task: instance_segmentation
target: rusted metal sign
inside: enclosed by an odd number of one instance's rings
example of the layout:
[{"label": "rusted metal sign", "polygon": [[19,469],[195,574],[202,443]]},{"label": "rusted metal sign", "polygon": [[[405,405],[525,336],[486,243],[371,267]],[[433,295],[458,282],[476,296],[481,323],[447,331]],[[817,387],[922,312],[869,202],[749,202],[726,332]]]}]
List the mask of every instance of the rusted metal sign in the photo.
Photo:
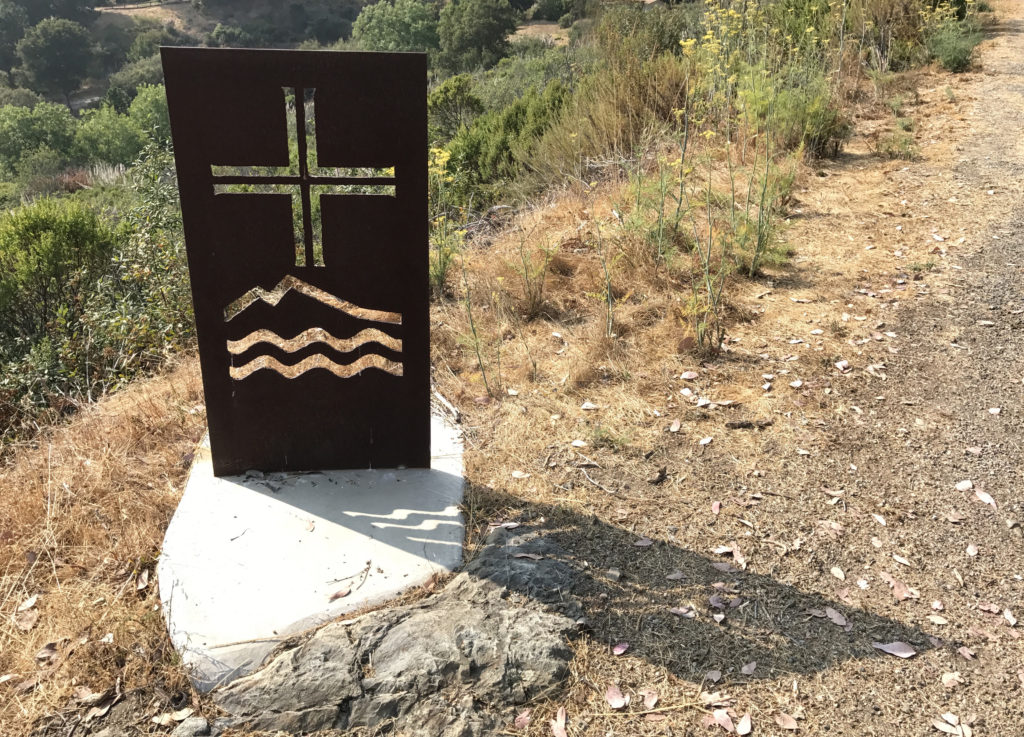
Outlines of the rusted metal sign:
[{"label": "rusted metal sign", "polygon": [[162,52],[197,327],[214,470],[218,476],[248,471],[429,466],[429,337],[427,260],[426,57],[414,54],[163,48]]}]

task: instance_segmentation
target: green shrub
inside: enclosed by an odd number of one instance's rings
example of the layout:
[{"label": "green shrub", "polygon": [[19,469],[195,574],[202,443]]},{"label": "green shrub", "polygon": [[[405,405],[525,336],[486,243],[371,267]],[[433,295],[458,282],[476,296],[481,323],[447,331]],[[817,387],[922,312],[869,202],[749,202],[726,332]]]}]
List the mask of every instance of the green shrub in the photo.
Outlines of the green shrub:
[{"label": "green shrub", "polygon": [[163,84],[153,85],[144,84],[139,87],[135,98],[129,106],[128,114],[132,121],[151,141],[164,145],[168,145],[171,137],[169,114],[165,90]]},{"label": "green shrub", "polygon": [[476,117],[484,112],[484,106],[473,90],[474,83],[471,76],[463,74],[448,78],[428,95],[429,126],[431,140],[445,142],[449,140],[461,129],[470,125]]},{"label": "green shrub", "polygon": [[540,138],[558,118],[569,96],[568,92],[560,83],[552,82],[541,94],[533,87],[521,98],[503,110],[488,113],[480,117],[468,128],[464,128],[453,138],[449,147],[451,157],[447,163],[447,170],[455,175],[458,186],[464,190],[464,202],[472,189],[485,201],[492,201],[496,193],[491,185],[516,179],[527,165]]},{"label": "green shrub", "polygon": [[912,135],[904,132],[897,132],[879,137],[875,147],[877,153],[884,158],[913,161],[920,158],[920,152]]},{"label": "green shrub", "polygon": [[556,81],[570,88],[576,78],[587,72],[592,65],[583,52],[562,47],[543,46],[539,48],[531,49],[517,43],[510,48],[514,53],[500,60],[495,67],[473,75],[475,82],[473,90],[488,111],[500,110],[512,104],[523,96],[530,88],[545,89],[551,82]]},{"label": "green shrub", "polygon": [[852,134],[852,126],[841,107],[835,100],[829,85],[822,72],[814,72],[810,70],[796,70],[778,76],[778,86],[775,93],[772,128],[779,143],[783,148],[794,149],[803,146],[808,155],[814,157],[835,157]]},{"label": "green shrub", "polygon": [[92,286],[108,262],[116,240],[114,230],[93,212],[72,201],[44,198],[0,216],[0,355],[9,358],[17,356],[19,349],[51,333],[57,322],[72,320],[81,312],[83,294]]},{"label": "green shrub", "polygon": [[101,108],[84,112],[77,129],[75,139],[75,158],[79,161],[90,164],[99,163],[126,165],[134,161],[144,146],[146,139],[142,130],[132,118],[118,113],[108,104]]},{"label": "green shrub", "polygon": [[119,71],[112,75],[105,101],[114,107],[119,113],[126,113],[131,102],[140,87],[147,85],[161,85],[163,81],[163,74],[160,56],[156,54],[147,58],[127,64]]},{"label": "green shrub", "polygon": [[558,18],[558,23],[559,27],[563,29],[567,29],[571,27],[574,21],[574,19],[571,13],[566,13]]},{"label": "green shrub", "polygon": [[218,23],[213,30],[207,37],[207,44],[211,46],[232,47],[249,47],[257,45],[257,41],[251,33],[237,26]]},{"label": "green shrub", "polygon": [[23,167],[22,162],[26,156],[42,148],[46,148],[65,158],[69,157],[78,123],[65,105],[43,102],[32,108],[11,106],[0,108],[0,171],[10,174]]},{"label": "green shrub", "polygon": [[945,20],[936,27],[930,30],[925,40],[926,47],[933,58],[939,61],[944,68],[954,73],[966,71],[970,66],[974,48],[982,41],[982,35],[976,24],[970,20],[959,21],[951,18]]},{"label": "green shrub", "polygon": [[0,87],[0,107],[7,106],[25,107],[29,108],[33,107],[43,99],[37,94],[28,89],[17,87]]},{"label": "green shrub", "polygon": [[55,413],[123,385],[136,375],[159,367],[174,350],[190,345],[195,334],[172,155],[162,147],[150,145],[130,172],[127,185],[111,191],[93,204],[118,207],[124,216],[116,228],[79,201],[79,197],[39,200],[0,217],[0,398],[0,436],[32,433],[40,421],[55,419]]}]

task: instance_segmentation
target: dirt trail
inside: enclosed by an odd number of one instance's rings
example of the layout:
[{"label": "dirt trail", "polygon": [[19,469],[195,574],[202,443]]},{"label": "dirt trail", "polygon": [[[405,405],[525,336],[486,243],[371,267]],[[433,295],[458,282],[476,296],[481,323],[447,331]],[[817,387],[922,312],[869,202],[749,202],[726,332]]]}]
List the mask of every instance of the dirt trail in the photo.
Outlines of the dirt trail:
[{"label": "dirt trail", "polygon": [[[691,386],[698,396],[745,396],[743,406],[728,416],[773,417],[773,428],[731,432],[711,412],[692,431],[715,438],[709,446],[663,432],[649,457],[650,475],[666,464],[669,479],[656,485],[619,482],[607,468],[591,471],[595,483],[585,484],[584,513],[569,517],[556,506],[537,506],[591,573],[585,584],[593,635],[579,646],[569,709],[582,733],[681,733],[704,734],[699,693],[719,691],[737,715],[751,713],[756,734],[786,734],[775,722],[780,713],[798,716],[801,734],[938,735],[932,721],[954,713],[982,737],[1011,737],[1024,731],[1024,536],[1024,358],[1024,56],[1024,7],[1008,1],[996,7],[1000,21],[981,49],[979,70],[956,78],[937,72],[923,73],[913,109],[921,162],[885,162],[873,154],[870,138],[886,126],[882,118],[857,120],[860,137],[840,161],[820,164],[817,181],[798,194],[798,213],[786,234],[796,253],[791,267],[771,284],[749,283],[736,298],[758,317],[730,331],[738,341],[732,355],[700,369],[700,379],[670,386],[660,402]],[[661,723],[607,716],[602,683],[612,681],[635,694],[655,686],[670,708]],[[872,643],[907,642],[918,654],[906,660],[883,654]],[[631,660],[609,654],[615,642],[629,642]],[[671,614],[672,608],[695,608],[695,618]],[[770,392],[760,392],[763,373],[775,383]],[[834,366],[848,359],[848,373]]]}]

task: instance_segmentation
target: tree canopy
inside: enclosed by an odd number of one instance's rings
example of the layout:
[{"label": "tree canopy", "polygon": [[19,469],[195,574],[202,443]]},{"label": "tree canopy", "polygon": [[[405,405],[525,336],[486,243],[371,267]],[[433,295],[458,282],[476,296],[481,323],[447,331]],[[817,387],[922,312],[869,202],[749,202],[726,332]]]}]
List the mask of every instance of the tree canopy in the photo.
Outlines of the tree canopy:
[{"label": "tree canopy", "polygon": [[93,51],[88,33],[82,25],[70,20],[58,18],[48,18],[29,29],[17,46],[17,53],[21,61],[19,72],[24,77],[28,87],[36,91],[62,94],[66,99],[82,82],[93,59]]},{"label": "tree canopy", "polygon": [[441,10],[438,30],[440,49],[438,60],[441,67],[451,72],[468,71],[481,67],[491,67],[508,51],[508,35],[515,30],[519,15],[507,0],[454,0]]},{"label": "tree canopy", "polygon": [[438,24],[435,10],[431,5],[414,0],[395,0],[394,4],[382,0],[374,4],[364,7],[353,25],[352,36],[357,45],[365,49],[375,51],[430,51],[438,48]]},{"label": "tree canopy", "polygon": [[88,0],[12,0],[14,4],[23,8],[27,15],[29,24],[35,24],[44,19],[53,17],[70,19],[78,21],[87,20],[93,13],[92,8],[98,3]]},{"label": "tree canopy", "polygon": [[33,108],[10,106],[0,107],[0,172],[12,172],[17,169],[20,161],[34,151],[44,148],[55,151],[69,151],[74,140],[76,120],[64,105],[42,102]]},{"label": "tree canopy", "polygon": [[10,71],[18,59],[16,52],[17,43],[21,38],[28,23],[28,15],[24,9],[9,0],[0,0],[0,71]]}]

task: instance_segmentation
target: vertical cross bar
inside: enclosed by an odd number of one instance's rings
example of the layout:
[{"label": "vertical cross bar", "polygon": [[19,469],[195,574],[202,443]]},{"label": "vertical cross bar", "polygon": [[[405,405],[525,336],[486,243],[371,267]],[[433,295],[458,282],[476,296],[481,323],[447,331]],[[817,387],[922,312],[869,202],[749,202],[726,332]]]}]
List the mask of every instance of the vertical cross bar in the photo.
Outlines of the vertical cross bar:
[{"label": "vertical cross bar", "polygon": [[296,128],[300,185],[302,204],[303,230],[303,241],[305,253],[305,265],[314,265],[314,255],[312,225],[312,214],[308,166],[305,111],[305,87],[300,87],[294,88],[295,98]]}]

